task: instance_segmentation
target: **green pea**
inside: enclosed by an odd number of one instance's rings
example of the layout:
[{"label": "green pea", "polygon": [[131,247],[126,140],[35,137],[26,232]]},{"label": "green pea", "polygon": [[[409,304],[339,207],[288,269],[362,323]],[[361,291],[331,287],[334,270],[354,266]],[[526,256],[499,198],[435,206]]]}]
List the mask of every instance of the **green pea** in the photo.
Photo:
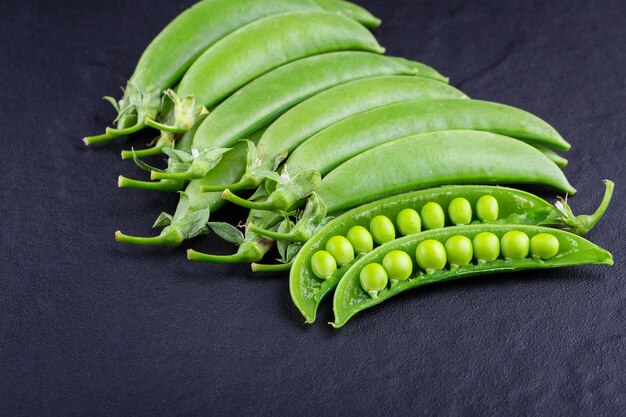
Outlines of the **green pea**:
[{"label": "green pea", "polygon": [[335,259],[328,251],[321,250],[314,253],[311,258],[311,267],[314,274],[319,278],[324,279],[328,279],[337,269],[337,265]]},{"label": "green pea", "polygon": [[470,202],[464,198],[461,197],[453,199],[448,208],[448,212],[451,222],[455,225],[467,225],[471,223],[472,217],[472,208]]},{"label": "green pea", "polygon": [[377,263],[372,263],[365,266],[361,271],[359,277],[362,288],[373,298],[377,298],[379,292],[386,288],[388,281],[388,276],[383,266]]},{"label": "green pea", "polygon": [[396,219],[396,223],[399,231],[404,236],[417,233],[421,231],[421,220],[419,214],[413,209],[408,208],[401,210]]},{"label": "green pea", "polygon": [[534,236],[530,239],[530,253],[534,259],[549,259],[553,257],[558,253],[559,249],[559,241],[554,235],[546,233],[541,233]]},{"label": "green pea", "polygon": [[326,251],[330,253],[334,258],[339,266],[344,265],[353,261],[355,256],[353,247],[349,240],[343,236],[333,236],[327,241],[326,246]]},{"label": "green pea", "polygon": [[447,262],[445,246],[436,240],[428,239],[419,244],[416,250],[416,258],[419,266],[429,274],[444,268]]},{"label": "green pea", "polygon": [[445,224],[445,216],[444,212],[442,208],[438,203],[432,202],[428,202],[422,207],[421,214],[421,218],[425,229],[427,230],[439,228],[443,227]]},{"label": "green pea", "polygon": [[500,253],[500,242],[498,238],[495,234],[488,232],[482,232],[475,236],[472,243],[473,243],[474,256],[478,263],[481,264],[495,261],[498,257]]},{"label": "green pea", "polygon": [[529,255],[529,237],[525,233],[518,231],[510,231],[503,235],[501,239],[501,248],[503,256],[507,259],[522,259]]},{"label": "green pea", "polygon": [[408,279],[411,275],[413,268],[413,264],[410,256],[405,252],[398,250],[394,250],[385,255],[383,259],[382,264],[385,269],[392,284],[398,281],[403,281]]},{"label": "green pea", "polygon": [[393,224],[389,218],[383,215],[378,215],[373,218],[370,223],[370,231],[372,235],[375,242],[379,244],[383,244],[395,240],[395,229]]},{"label": "green pea", "polygon": [[490,195],[484,195],[477,200],[476,211],[478,219],[485,221],[493,221],[498,219],[499,209],[498,202],[496,198]]},{"label": "green pea", "polygon": [[348,232],[346,236],[352,245],[356,253],[361,254],[367,253],[373,250],[373,239],[371,234],[365,227],[361,226],[353,226]]},{"label": "green pea", "polygon": [[472,242],[467,236],[457,235],[448,239],[445,244],[446,254],[452,270],[456,269],[460,266],[466,265],[470,263],[473,257],[473,249]]}]

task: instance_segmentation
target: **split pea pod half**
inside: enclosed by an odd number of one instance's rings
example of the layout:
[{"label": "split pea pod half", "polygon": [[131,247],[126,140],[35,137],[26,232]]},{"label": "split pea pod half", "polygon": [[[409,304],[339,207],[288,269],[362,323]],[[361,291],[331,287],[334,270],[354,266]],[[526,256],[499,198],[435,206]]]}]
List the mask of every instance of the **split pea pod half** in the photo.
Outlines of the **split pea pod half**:
[{"label": "split pea pod half", "polygon": [[[447,186],[423,190],[402,194],[360,206],[342,214],[328,222],[311,236],[278,235],[274,233],[271,237],[298,239],[305,244],[294,259],[290,274],[290,291],[293,302],[309,324],[315,320],[317,308],[322,299],[334,289],[344,273],[354,261],[343,265],[325,277],[319,277],[312,268],[312,258],[315,253],[325,250],[328,240],[336,236],[345,236],[351,243],[357,258],[369,252],[378,244],[373,239],[382,242],[421,232],[428,229],[471,224],[501,224],[545,226],[562,228],[578,234],[584,234],[591,230],[604,214],[611,200],[613,185],[612,181],[606,181],[606,190],[604,198],[597,211],[592,215],[575,216],[565,201],[561,200],[554,206],[537,196],[520,190],[502,187],[475,185]],[[381,239],[385,234],[390,237]]]},{"label": "split pea pod half", "polygon": [[[470,225],[429,231],[402,238],[373,250],[354,263],[344,274],[335,291],[333,305],[336,320],[331,324],[336,328],[342,327],[352,317],[359,312],[376,305],[402,292],[430,284],[485,274],[565,267],[590,264],[613,265],[613,259],[610,253],[579,236],[564,231],[535,226],[509,225]],[[412,269],[407,278],[391,283],[385,279],[398,256],[387,258],[392,253],[399,253],[409,258]],[[453,269],[448,266],[450,257],[469,259],[465,264]],[[377,271],[372,265],[382,265],[386,257],[390,267]],[[476,254],[488,253],[491,258],[482,260]],[[405,270],[410,267],[402,265]]]},{"label": "split pea pod half", "polygon": [[[342,51],[311,56],[288,63],[257,78],[244,86],[217,106],[201,123],[194,136],[192,147],[197,150],[200,159],[205,151],[228,146],[267,125],[287,110],[304,100],[320,92],[340,84],[359,79],[387,75],[419,75],[416,69],[394,58],[369,52],[355,51]],[[194,163],[186,170],[182,170],[178,166],[176,172],[153,172],[153,178],[186,179],[202,178],[206,173],[206,166]],[[253,165],[258,169],[274,169],[274,161],[268,167]]]},{"label": "split pea pod half", "polygon": [[[467,98],[462,92],[447,84],[424,77],[425,70],[416,67],[418,77],[405,75],[382,76],[356,80],[326,90],[315,95],[290,109],[270,125],[259,141],[258,164],[249,168],[241,181],[226,188],[233,189],[254,188],[260,185],[264,178],[258,174],[259,167],[271,166],[281,155],[291,152],[307,139],[331,125],[356,114],[389,104],[408,100],[442,98]],[[403,65],[411,66],[414,61],[400,60]]]},{"label": "split pea pod half", "polygon": [[[244,200],[226,190],[223,197],[243,207],[270,210],[286,210],[302,204],[302,198],[315,189],[331,211],[347,209],[391,194],[446,184],[515,183],[546,184],[573,195],[575,191],[557,166],[540,151],[529,145],[509,137],[487,132],[460,129],[475,127],[497,131],[506,130],[507,119],[496,112],[484,111],[486,107],[499,108],[470,100],[459,100],[466,113],[456,112],[445,115],[433,114],[423,119],[407,117],[404,124],[385,123],[385,118],[373,120],[366,117],[367,113],[354,116],[360,122],[352,124],[349,119],[328,128],[301,145],[289,158],[283,168],[282,183],[262,202]],[[370,112],[386,114],[392,120],[396,111],[387,113],[381,108]],[[441,129],[458,128],[460,130],[427,131],[436,128],[438,124]],[[405,137],[404,133],[424,131],[428,132]],[[422,106],[418,101],[408,106]],[[504,112],[514,111],[504,105]],[[393,168],[393,173],[383,174]],[[400,103],[392,106],[404,106]]]},{"label": "split pea pod half", "polygon": [[367,29],[353,20],[342,15],[323,11],[310,11],[279,14],[261,19],[244,27],[225,37],[206,50],[193,64],[182,78],[175,94],[171,93],[172,101],[184,102],[187,110],[180,106],[161,115],[162,124],[153,126],[163,131],[181,132],[187,130],[197,122],[201,107],[211,108],[250,81],[271,70],[289,62],[309,56],[335,51],[356,50],[383,53],[383,49]]},{"label": "split pea pod half", "polygon": [[117,137],[133,133],[143,128],[147,120],[154,120],[159,112],[161,97],[164,90],[173,87],[197,58],[214,43],[238,29],[262,18],[285,12],[326,10],[348,16],[370,27],[378,26],[380,21],[365,10],[353,4],[336,0],[202,0],[182,13],[166,26],[144,51],[124,91],[124,98],[118,104],[112,97],[106,97],[115,107],[118,112],[117,129],[109,128],[104,135],[85,138],[85,144],[92,144],[111,140]]}]

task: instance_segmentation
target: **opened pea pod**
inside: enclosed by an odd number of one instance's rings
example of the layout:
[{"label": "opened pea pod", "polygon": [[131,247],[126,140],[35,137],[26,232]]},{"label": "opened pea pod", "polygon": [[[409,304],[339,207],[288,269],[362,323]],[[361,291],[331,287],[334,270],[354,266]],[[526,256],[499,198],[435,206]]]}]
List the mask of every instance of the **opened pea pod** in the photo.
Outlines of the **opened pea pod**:
[{"label": "opened pea pod", "polygon": [[[337,263],[337,269],[332,268],[332,263],[326,263],[324,275],[316,274],[312,266],[314,254],[320,251],[332,252],[327,249],[328,240],[336,236],[344,236],[351,242],[356,259],[374,249],[375,245],[385,244],[407,235],[412,235],[423,231],[473,223],[549,226],[561,228],[584,235],[599,221],[609,205],[613,189],[613,183],[607,180],[605,195],[597,211],[591,216],[574,216],[564,199],[554,206],[533,194],[511,188],[488,186],[448,186],[407,193],[377,201],[355,208],[330,221],[311,236],[309,231],[304,235],[271,233],[272,238],[284,238],[306,242],[294,260],[290,274],[290,290],[293,302],[310,324],[315,320],[317,308],[322,299],[334,289],[344,273],[353,262]],[[305,230],[300,227],[300,234]],[[258,233],[259,229],[251,228]]]},{"label": "opened pea pod", "polygon": [[[610,253],[579,236],[564,231],[536,226],[516,225],[472,225],[432,230],[402,238],[381,246],[365,255],[346,270],[338,284],[334,295],[333,306],[336,320],[331,324],[336,328],[342,327],[348,320],[359,312],[374,306],[402,292],[422,286],[484,274],[564,267],[591,264],[613,265],[613,259]],[[452,259],[461,264],[453,264]]]}]

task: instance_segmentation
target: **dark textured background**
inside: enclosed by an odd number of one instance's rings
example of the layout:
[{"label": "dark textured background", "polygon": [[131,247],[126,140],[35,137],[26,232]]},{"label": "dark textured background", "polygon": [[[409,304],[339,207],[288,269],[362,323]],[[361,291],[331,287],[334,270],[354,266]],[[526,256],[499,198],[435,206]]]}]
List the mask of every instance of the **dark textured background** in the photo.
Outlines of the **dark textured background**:
[{"label": "dark textured background", "polygon": [[[114,416],[119,415],[368,415],[381,414],[475,416],[530,415],[626,416],[626,289],[623,264],[626,104],[626,4],[624,0],[424,1],[361,1],[385,21],[375,34],[390,53],[418,59],[436,67],[472,97],[508,103],[529,110],[551,122],[573,144],[566,173],[580,193],[570,200],[578,212],[592,211],[601,198],[603,177],[618,182],[613,207],[589,238],[614,252],[617,265],[485,277],[438,286],[404,295],[358,317],[338,332],[324,323],[331,319],[330,302],[323,303],[319,323],[306,327],[291,305],[285,275],[252,275],[246,266],[210,266],[186,262],[183,250],[120,246],[112,240],[115,229],[145,235],[158,212],[173,209],[177,197],[116,188],[116,176],[121,173],[136,177],[140,171],[119,159],[119,151],[132,142],[124,139],[113,145],[88,149],[79,141],[84,134],[100,132],[114,115],[99,97],[119,91],[144,47],[170,19],[190,5],[191,1],[84,1],[4,0],[0,5],[0,128],[3,154],[0,160],[0,415]],[[192,241],[192,247],[226,253],[233,249],[213,238]],[[233,221],[244,215],[239,211],[229,214]],[[141,136],[132,143],[145,143],[150,137]]]}]

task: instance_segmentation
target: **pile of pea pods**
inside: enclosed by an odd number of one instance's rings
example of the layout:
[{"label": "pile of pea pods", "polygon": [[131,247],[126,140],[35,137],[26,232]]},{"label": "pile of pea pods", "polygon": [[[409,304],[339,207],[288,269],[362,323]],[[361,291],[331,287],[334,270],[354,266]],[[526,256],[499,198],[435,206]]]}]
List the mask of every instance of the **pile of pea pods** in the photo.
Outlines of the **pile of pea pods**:
[{"label": "pile of pea pods", "polygon": [[[288,271],[292,300],[309,324],[314,321],[320,301],[332,293],[336,327],[342,327],[352,316],[403,291],[428,284],[489,273],[591,264],[613,264],[611,253],[580,237],[595,227],[610,203],[614,184],[607,180],[603,200],[594,215],[574,216],[564,197],[553,205],[533,194],[503,185],[532,184],[554,188],[567,196],[576,193],[561,169],[568,161],[556,151],[567,151],[571,146],[551,125],[527,111],[497,103],[473,100],[448,83],[448,78],[424,63],[387,55],[370,31],[382,22],[359,5],[341,0],[202,0],[175,18],[146,48],[119,101],[107,96],[119,115],[104,134],[84,138],[86,145],[99,144],[149,128],[160,133],[148,148],[123,150],[122,156],[147,173],[144,179],[119,178],[119,187],[179,193],[181,199],[173,214],[161,213],[152,226],[162,228],[157,236],[141,237],[115,232],[118,242],[140,245],[176,245],[200,235],[211,234],[239,246],[234,255],[214,255],[188,250],[189,260],[212,263],[251,263],[254,272]],[[238,226],[214,220],[214,213],[228,203],[250,209],[246,220]],[[146,157],[165,155],[168,164],[158,167],[147,164]],[[275,246],[279,257],[278,262],[260,263]]]}]

